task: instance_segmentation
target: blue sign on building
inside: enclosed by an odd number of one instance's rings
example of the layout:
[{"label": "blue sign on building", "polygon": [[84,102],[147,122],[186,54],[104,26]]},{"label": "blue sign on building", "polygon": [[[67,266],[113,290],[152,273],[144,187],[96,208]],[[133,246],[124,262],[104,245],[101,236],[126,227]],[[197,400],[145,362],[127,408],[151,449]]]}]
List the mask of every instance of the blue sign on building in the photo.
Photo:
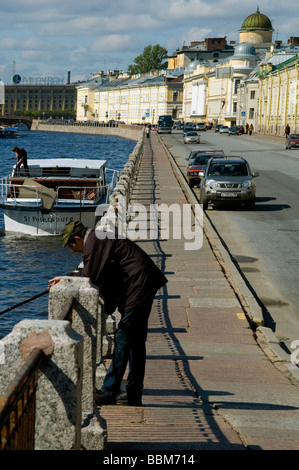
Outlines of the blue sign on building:
[{"label": "blue sign on building", "polygon": [[13,76],[13,83],[15,84],[19,84],[21,81],[21,76],[17,74]]}]

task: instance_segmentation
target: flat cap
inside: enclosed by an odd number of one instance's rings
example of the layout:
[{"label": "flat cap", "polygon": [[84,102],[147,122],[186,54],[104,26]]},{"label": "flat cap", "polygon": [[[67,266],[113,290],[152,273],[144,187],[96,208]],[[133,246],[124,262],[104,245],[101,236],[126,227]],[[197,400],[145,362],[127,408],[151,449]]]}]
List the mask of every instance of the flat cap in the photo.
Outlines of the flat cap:
[{"label": "flat cap", "polygon": [[82,231],[85,227],[82,222],[81,222],[77,220],[70,222],[63,228],[61,232],[62,240],[63,247],[65,247],[67,244],[70,238],[74,236],[78,233]]}]

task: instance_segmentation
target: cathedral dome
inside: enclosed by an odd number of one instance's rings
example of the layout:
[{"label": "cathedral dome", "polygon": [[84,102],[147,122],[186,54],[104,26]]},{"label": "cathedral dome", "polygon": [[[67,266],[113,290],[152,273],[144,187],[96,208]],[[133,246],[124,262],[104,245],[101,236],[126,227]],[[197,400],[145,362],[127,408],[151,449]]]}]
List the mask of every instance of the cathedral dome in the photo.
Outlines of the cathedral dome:
[{"label": "cathedral dome", "polygon": [[261,13],[260,12],[258,7],[256,13],[254,13],[250,15],[244,20],[242,24],[241,31],[247,31],[266,30],[273,31],[272,24],[269,18],[265,15]]}]

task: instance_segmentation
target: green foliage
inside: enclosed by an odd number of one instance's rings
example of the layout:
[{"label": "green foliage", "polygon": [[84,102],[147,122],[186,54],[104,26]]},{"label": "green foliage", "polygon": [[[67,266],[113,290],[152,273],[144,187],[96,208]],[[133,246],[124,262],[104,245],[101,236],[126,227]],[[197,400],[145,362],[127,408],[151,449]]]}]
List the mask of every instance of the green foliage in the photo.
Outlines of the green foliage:
[{"label": "green foliage", "polygon": [[47,110],[44,112],[40,110],[16,110],[14,113],[15,116],[23,116],[30,117],[36,119],[46,119],[52,117],[52,118],[61,119],[75,119],[76,115],[76,114],[75,110],[68,109],[64,110],[58,109],[52,110]]},{"label": "green foliage", "polygon": [[128,69],[128,73],[132,75],[140,73],[147,73],[151,71],[167,68],[167,63],[168,51],[163,47],[158,44],[153,46],[149,45],[144,48],[143,53],[138,56],[134,59],[134,64],[129,65]]}]

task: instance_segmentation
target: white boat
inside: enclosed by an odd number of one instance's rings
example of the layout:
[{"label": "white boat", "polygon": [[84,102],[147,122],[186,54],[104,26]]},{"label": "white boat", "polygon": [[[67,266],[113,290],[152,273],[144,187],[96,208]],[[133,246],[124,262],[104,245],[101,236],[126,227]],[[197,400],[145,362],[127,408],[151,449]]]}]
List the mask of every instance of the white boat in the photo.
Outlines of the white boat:
[{"label": "white boat", "polygon": [[[100,214],[99,207],[108,204],[110,195],[117,181],[119,171],[106,169],[106,160],[75,159],[65,158],[28,159],[28,175],[23,167],[17,171],[15,165],[11,175],[1,179],[0,207],[4,212],[5,232],[15,232],[34,235],[55,235],[60,234],[63,227],[72,220],[81,220],[85,226],[93,228],[97,222],[96,215]],[[112,172],[109,184],[107,184],[106,177],[108,171]]]},{"label": "white boat", "polygon": [[0,126],[0,138],[14,138],[19,137],[18,128],[13,126],[12,127],[8,127]]}]

